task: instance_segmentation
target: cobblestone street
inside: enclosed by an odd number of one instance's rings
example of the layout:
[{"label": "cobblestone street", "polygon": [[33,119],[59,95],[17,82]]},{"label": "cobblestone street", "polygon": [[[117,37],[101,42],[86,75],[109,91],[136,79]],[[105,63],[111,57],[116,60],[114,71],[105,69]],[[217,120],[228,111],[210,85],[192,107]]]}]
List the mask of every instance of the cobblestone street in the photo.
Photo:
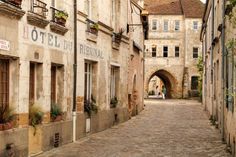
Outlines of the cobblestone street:
[{"label": "cobblestone street", "polygon": [[144,111],[136,117],[124,123],[107,130],[87,137],[75,143],[69,144],[59,148],[60,149],[54,149],[39,156],[40,157],[224,157],[229,156],[225,151],[226,145],[222,144],[219,131],[214,128],[214,126],[211,126],[206,114],[203,110],[201,104],[193,100],[149,100],[145,102],[146,106]]}]

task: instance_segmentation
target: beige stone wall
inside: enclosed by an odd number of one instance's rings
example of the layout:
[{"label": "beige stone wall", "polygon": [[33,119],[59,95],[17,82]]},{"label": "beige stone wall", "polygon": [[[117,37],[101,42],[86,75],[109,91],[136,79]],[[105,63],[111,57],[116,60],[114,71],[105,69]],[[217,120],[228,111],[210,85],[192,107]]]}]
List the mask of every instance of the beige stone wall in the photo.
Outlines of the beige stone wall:
[{"label": "beige stone wall", "polygon": [[[235,122],[236,118],[234,112],[235,114],[235,95],[234,98],[234,104],[230,105],[230,103],[227,99],[226,88],[226,82],[227,84],[226,78],[230,74],[225,72],[226,68],[229,72],[229,65],[233,65],[231,63],[226,61],[222,62],[222,57],[226,58],[226,51],[222,53],[222,33],[218,30],[218,26],[223,23],[222,14],[222,8],[223,2],[219,0],[219,3],[215,3],[214,26],[214,30],[212,24],[213,15],[211,7],[213,5],[210,1],[208,8],[206,12],[206,21],[207,27],[203,31],[202,40],[203,38],[204,56],[205,68],[204,75],[204,79],[203,90],[204,88],[203,102],[207,110],[212,117],[217,123],[223,140],[225,140],[232,152],[232,155],[235,156]],[[229,21],[228,15],[226,16],[225,37],[225,41],[223,44],[227,47],[225,47],[229,53],[228,43],[234,36],[235,30],[233,26]],[[213,43],[211,34],[212,30],[214,34],[213,38],[214,40],[217,36],[220,40]],[[232,86],[235,86],[235,64],[234,66],[234,76],[232,76],[234,83],[232,81]],[[229,56],[229,60],[231,60],[233,56]],[[213,56],[211,57],[211,52]]]},{"label": "beige stone wall", "polygon": [[[193,47],[198,47],[198,55],[200,56],[202,52],[201,42],[199,40],[200,29],[201,23],[201,19],[197,19],[185,18],[181,15],[167,15],[163,16],[157,15],[149,15],[148,18],[149,25],[148,40],[145,40],[145,63],[145,91],[147,95],[148,83],[152,76],[159,70],[163,70],[169,73],[171,78],[168,78],[168,76],[159,76],[166,80],[173,80],[167,82],[171,82],[172,86],[169,91],[173,97],[179,98],[184,97],[188,97],[190,93],[191,89],[191,77],[199,75],[196,67],[197,59],[193,59]],[[163,46],[168,46],[168,57],[163,57]],[[152,57],[152,46],[156,46],[157,57]],[[157,30],[152,30],[152,23],[153,19],[157,21]],[[198,30],[193,30],[193,21],[198,21]],[[175,46],[179,46],[179,57],[175,57]],[[166,33],[164,30],[164,21],[168,21],[168,30]],[[179,21],[179,25],[180,29],[177,31],[175,31],[175,21]]]}]

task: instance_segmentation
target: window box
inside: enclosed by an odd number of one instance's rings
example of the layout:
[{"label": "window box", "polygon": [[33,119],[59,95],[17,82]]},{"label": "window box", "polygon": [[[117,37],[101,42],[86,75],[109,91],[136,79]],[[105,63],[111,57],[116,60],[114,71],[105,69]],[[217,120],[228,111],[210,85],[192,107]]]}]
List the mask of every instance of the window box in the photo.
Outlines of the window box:
[{"label": "window box", "polygon": [[41,28],[45,28],[49,23],[48,19],[47,21],[46,18],[46,12],[48,12],[48,9],[46,8],[47,4],[39,0],[34,0],[32,4],[31,10],[28,12],[27,17],[28,23],[39,27]]},{"label": "window box", "polygon": [[87,21],[87,30],[86,31],[92,34],[97,35],[98,35],[98,30],[99,28],[97,23],[89,19],[85,20]]},{"label": "window box", "polygon": [[68,13],[64,12],[66,11],[59,10],[53,7],[51,7],[52,11],[52,21],[50,25],[51,30],[56,33],[63,35],[69,30],[65,27],[65,25],[68,17]]},{"label": "window box", "polygon": [[7,0],[3,1],[0,1],[0,14],[10,17],[15,17],[16,19],[20,19],[25,13],[26,12],[21,9],[21,1],[19,2],[15,2],[12,0],[13,1]]}]

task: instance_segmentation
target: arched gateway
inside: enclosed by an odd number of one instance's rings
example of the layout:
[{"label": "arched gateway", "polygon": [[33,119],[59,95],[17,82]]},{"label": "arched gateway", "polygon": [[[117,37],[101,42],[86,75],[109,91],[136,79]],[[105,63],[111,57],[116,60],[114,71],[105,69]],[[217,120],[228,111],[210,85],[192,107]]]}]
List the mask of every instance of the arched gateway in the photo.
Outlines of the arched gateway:
[{"label": "arched gateway", "polygon": [[[161,80],[162,84],[166,87],[167,91],[167,93],[166,97],[169,98],[174,98],[179,97],[176,95],[178,95],[177,91],[178,85],[179,84],[177,80],[169,71],[163,69],[159,69],[161,70],[158,70],[151,72],[148,74],[146,74],[145,83],[145,90],[146,94],[148,94],[149,88],[149,84],[152,78],[156,76]],[[159,88],[160,92],[162,90],[162,86],[160,87]]]}]

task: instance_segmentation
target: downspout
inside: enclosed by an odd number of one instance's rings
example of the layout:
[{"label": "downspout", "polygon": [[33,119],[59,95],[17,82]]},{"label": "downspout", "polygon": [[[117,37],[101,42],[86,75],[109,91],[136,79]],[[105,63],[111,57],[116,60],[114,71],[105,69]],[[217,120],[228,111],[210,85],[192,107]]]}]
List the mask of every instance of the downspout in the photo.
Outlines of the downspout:
[{"label": "downspout", "polygon": [[76,140],[76,93],[77,89],[76,91],[77,81],[77,0],[74,0],[74,62],[73,69],[74,74],[73,91],[73,106],[72,113],[73,129],[73,142],[77,141]]},{"label": "downspout", "polygon": [[[212,111],[212,115],[214,119],[214,104],[213,100],[214,94],[213,77],[213,52],[214,52],[213,50],[214,48],[212,43],[211,48],[211,53],[210,57],[211,63],[211,92],[212,90],[211,94],[212,93],[211,97]],[[212,10],[212,26],[211,39],[211,43],[213,42],[214,38],[214,16],[215,14],[214,9],[215,5],[214,1],[216,0],[213,0],[212,3],[212,8],[211,6]]]},{"label": "downspout", "polygon": [[222,109],[222,113],[221,111],[222,117],[222,141],[225,141],[225,137],[224,136],[225,132],[224,127],[224,119],[225,103],[225,83],[224,85],[225,81],[225,2],[227,1],[223,0],[222,11],[222,36],[221,40],[222,48],[222,64],[221,68],[222,74],[221,73],[222,77],[222,104],[221,102],[222,107],[221,107]]}]

